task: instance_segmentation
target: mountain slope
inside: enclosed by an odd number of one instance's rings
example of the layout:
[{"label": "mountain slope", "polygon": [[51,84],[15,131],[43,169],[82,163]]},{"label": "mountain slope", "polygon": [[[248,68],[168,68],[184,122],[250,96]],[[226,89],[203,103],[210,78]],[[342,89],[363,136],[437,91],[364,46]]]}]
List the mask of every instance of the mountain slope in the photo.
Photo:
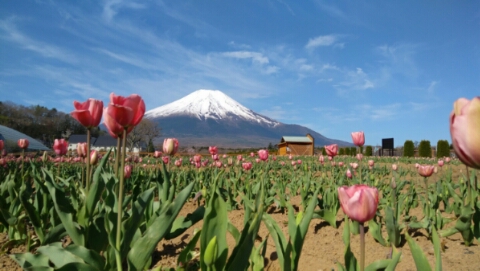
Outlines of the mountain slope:
[{"label": "mountain slope", "polygon": [[159,123],[163,137],[177,137],[183,146],[202,146],[215,145],[223,147],[266,147],[269,143],[278,144],[283,136],[303,136],[309,133],[314,137],[316,147],[335,143],[344,146],[351,146],[351,143],[330,139],[308,128],[299,125],[289,124],[284,124],[257,113],[245,107],[220,91],[216,90],[198,90],[178,100],[166,105],[147,111],[144,117]]}]

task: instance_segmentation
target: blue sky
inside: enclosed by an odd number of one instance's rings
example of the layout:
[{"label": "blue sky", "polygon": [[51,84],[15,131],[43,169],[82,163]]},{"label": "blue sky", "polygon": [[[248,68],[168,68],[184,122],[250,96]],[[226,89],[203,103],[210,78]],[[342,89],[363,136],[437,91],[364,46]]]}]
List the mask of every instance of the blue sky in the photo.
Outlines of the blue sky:
[{"label": "blue sky", "polygon": [[260,0],[230,1],[211,0],[163,1],[90,0],[82,1],[21,1],[4,1],[0,10],[0,100],[25,105],[41,105],[67,112],[73,111],[73,100],[83,101],[90,97],[107,101],[111,92],[121,95],[136,93],[144,98],[148,110],[171,102],[199,89],[220,90],[250,109],[282,122],[304,125],[331,138],[351,141],[350,132],[364,130],[367,145],[381,144],[381,138],[395,137],[395,145],[402,145],[405,140],[430,140],[433,146],[440,139],[450,140],[449,117],[454,102],[458,97],[472,98],[480,94],[480,1],[312,1]]}]

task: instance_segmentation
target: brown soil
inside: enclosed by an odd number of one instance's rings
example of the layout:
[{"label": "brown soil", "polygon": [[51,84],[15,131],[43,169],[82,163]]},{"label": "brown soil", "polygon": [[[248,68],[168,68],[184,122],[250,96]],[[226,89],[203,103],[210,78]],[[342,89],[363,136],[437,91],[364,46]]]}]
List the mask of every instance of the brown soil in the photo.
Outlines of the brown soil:
[{"label": "brown soil", "polygon": [[[337,218],[339,227],[335,229],[322,220],[316,219],[312,220],[304,243],[300,260],[298,270],[312,271],[337,269],[336,262],[344,264],[344,245],[342,240],[343,226],[343,214],[340,208]],[[445,249],[442,253],[442,260],[443,270],[467,271],[480,270],[480,246],[476,240],[473,245],[468,247],[464,246],[461,234],[456,234],[447,238],[442,238],[442,243]],[[158,244],[157,249],[153,255],[153,266],[176,267],[176,258],[193,236],[193,230],[202,228],[204,222],[200,221],[181,236],[169,241],[162,241]],[[366,265],[381,259],[385,259],[390,252],[390,248],[378,244],[368,232],[367,226],[366,243]],[[433,269],[435,264],[433,244],[425,235],[423,230],[413,232],[413,238],[423,250]],[[408,244],[404,243],[399,249],[402,253],[401,259],[395,270],[417,270]],[[8,255],[24,251],[24,246],[18,246],[7,251],[0,256],[0,270],[22,270]],[[267,250],[265,262],[268,264],[266,270],[276,271],[281,270],[276,255],[275,245],[270,237],[267,242]],[[243,210],[235,210],[228,213],[229,220],[237,229],[242,230],[243,224]],[[287,215],[275,211],[270,214],[277,222],[287,237]],[[359,235],[351,235],[351,248],[354,254],[358,259],[359,251]],[[193,211],[198,207],[193,202],[187,202],[179,215],[185,215]],[[259,233],[259,239],[267,238],[268,234],[266,227],[262,223]],[[457,167],[453,179],[457,181],[463,167]],[[227,237],[230,253],[235,243],[232,237]],[[6,234],[2,233],[0,237],[0,247],[6,242]],[[417,209],[411,213],[421,219],[424,215]],[[300,201],[299,196],[291,199],[293,204],[299,206]],[[452,222],[444,228],[453,227]],[[261,241],[256,241],[257,247]],[[441,170],[436,174],[442,174]],[[449,213],[443,216],[451,216]]]}]

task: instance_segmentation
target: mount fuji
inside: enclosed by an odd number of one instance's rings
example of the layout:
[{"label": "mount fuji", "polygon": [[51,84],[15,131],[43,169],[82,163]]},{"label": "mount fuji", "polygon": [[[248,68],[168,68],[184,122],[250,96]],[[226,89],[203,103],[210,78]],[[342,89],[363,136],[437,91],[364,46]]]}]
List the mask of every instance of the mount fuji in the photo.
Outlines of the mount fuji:
[{"label": "mount fuji", "polygon": [[158,123],[162,130],[162,137],[176,137],[183,146],[206,146],[215,145],[219,147],[266,147],[269,143],[278,144],[283,136],[304,136],[308,133],[314,137],[316,146],[322,146],[332,144],[338,144],[342,146],[352,146],[351,143],[328,138],[308,128],[299,125],[282,123],[252,111],[234,100],[219,90],[198,90],[186,96],[168,104],[150,110],[145,113],[146,118]]}]

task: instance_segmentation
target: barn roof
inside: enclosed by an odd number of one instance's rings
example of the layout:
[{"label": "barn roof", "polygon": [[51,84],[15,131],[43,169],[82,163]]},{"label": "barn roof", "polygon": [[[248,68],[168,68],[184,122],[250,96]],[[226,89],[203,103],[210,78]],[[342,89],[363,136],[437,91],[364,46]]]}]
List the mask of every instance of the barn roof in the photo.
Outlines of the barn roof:
[{"label": "barn roof", "polygon": [[312,143],[312,141],[309,137],[305,136],[283,136],[281,140],[281,142],[288,142],[305,143]]},{"label": "barn roof", "polygon": [[31,137],[18,131],[2,125],[0,125],[0,139],[6,141],[11,141],[16,143],[19,139],[26,139],[29,141],[29,145],[28,149],[33,150],[43,150],[47,151],[51,150],[42,144],[42,143]]}]

